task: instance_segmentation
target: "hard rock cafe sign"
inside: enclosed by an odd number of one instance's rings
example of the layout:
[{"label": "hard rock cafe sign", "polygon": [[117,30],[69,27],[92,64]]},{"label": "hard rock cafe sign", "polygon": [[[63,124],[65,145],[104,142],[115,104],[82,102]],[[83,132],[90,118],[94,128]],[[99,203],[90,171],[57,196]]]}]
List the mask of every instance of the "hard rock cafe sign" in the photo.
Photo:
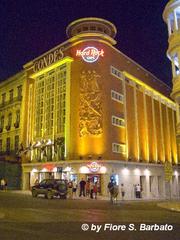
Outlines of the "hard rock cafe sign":
[{"label": "hard rock cafe sign", "polygon": [[63,58],[64,56],[64,54],[62,50],[63,50],[62,47],[60,48],[58,48],[53,51],[50,52],[39,59],[37,59],[34,63],[34,72],[36,72],[40,71],[45,68],[49,66],[59,60]]},{"label": "hard rock cafe sign", "polygon": [[101,165],[96,162],[91,162],[91,163],[87,165],[90,171],[93,172],[98,172],[100,170],[101,166]]},{"label": "hard rock cafe sign", "polygon": [[103,57],[104,57],[104,50],[102,49],[98,50],[97,48],[93,47],[86,47],[85,49],[81,50],[77,49],[79,50],[76,50],[76,56],[81,56],[84,61],[90,63],[96,62],[99,58],[100,56]]}]

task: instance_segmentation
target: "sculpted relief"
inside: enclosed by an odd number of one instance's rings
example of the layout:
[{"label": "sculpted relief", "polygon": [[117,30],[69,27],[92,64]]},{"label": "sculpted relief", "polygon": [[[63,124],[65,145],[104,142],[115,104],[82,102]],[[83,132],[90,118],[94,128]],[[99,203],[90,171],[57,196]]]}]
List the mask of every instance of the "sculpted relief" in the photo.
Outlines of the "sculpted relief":
[{"label": "sculpted relief", "polygon": [[80,136],[94,135],[98,135],[102,133],[102,93],[98,80],[101,76],[97,74],[95,70],[92,71],[90,70],[87,71],[82,71],[80,78],[80,103],[79,112],[80,122],[79,124]]}]

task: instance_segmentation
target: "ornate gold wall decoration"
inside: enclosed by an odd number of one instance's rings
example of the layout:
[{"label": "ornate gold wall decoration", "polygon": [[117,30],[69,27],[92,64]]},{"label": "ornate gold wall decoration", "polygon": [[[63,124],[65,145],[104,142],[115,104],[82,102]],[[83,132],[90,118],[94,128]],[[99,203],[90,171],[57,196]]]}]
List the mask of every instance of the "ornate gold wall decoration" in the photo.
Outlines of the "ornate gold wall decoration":
[{"label": "ornate gold wall decoration", "polygon": [[82,138],[82,136],[91,135],[98,135],[102,133],[102,91],[99,85],[98,80],[101,76],[97,74],[95,70],[89,70],[87,71],[82,71],[81,75],[80,76],[80,98],[79,115],[80,119],[79,128],[79,133]]}]

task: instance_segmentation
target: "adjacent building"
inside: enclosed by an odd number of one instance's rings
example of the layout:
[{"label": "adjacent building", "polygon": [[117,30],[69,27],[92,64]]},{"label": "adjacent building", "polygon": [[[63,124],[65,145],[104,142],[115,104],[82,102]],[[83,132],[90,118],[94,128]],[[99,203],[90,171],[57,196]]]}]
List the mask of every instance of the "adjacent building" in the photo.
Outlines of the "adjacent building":
[{"label": "adjacent building", "polygon": [[[5,81],[0,84],[1,103],[0,141],[1,161],[3,165],[9,158],[9,166],[13,164],[13,159],[22,172],[21,179],[21,189],[28,189],[33,185],[36,179],[53,178],[75,179],[78,183],[82,178],[98,181],[99,191],[102,195],[107,195],[107,185],[111,178],[119,185],[123,183],[126,189],[126,199],[135,199],[135,184],[141,184],[142,198],[163,198],[168,196],[179,197],[180,189],[180,181],[178,165],[178,157],[176,139],[176,105],[170,97],[171,90],[168,86],[142,67],[122,53],[115,46],[116,27],[109,21],[98,18],[84,18],[75,21],[68,25],[66,32],[69,39],[23,66],[22,72]],[[172,171],[172,179],[168,187],[165,181],[164,163],[169,163]],[[15,157],[13,157],[12,151],[15,151]],[[14,99],[11,104],[9,98]],[[8,95],[5,101],[4,94]],[[16,100],[19,95],[20,101]]]}]

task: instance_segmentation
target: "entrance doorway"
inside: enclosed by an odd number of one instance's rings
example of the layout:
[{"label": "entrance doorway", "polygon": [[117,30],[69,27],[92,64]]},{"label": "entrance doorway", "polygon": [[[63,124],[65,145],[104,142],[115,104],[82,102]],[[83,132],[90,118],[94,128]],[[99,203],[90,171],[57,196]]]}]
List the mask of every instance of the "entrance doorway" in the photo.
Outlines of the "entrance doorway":
[{"label": "entrance doorway", "polygon": [[100,194],[101,192],[101,175],[99,174],[87,174],[86,176],[86,180],[89,180],[93,182],[94,183],[96,183],[97,181],[98,191]]},{"label": "entrance doorway", "polygon": [[146,196],[146,177],[144,176],[140,176],[140,182],[141,194],[141,198],[145,198]]}]

